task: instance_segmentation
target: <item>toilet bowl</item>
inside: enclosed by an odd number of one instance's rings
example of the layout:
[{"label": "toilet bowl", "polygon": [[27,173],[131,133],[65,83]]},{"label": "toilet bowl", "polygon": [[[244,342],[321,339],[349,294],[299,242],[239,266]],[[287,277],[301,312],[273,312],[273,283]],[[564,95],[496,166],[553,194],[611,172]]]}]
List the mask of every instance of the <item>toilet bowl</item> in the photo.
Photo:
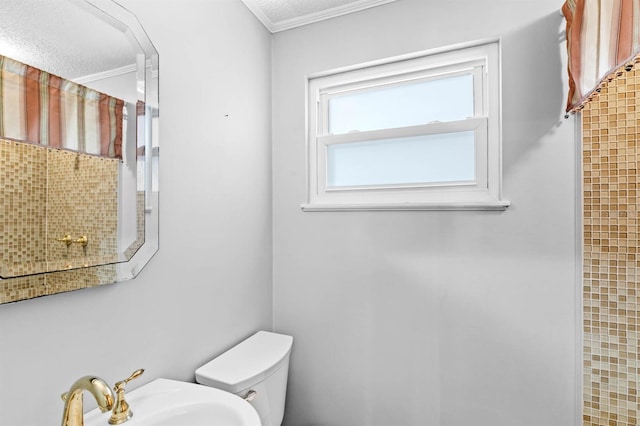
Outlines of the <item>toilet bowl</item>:
[{"label": "toilet bowl", "polygon": [[253,335],[196,370],[196,381],[200,384],[213,387],[233,393],[246,399],[253,405],[260,417],[263,426],[281,426],[284,415],[285,401],[290,353],[293,341],[291,336],[264,331],[260,331]]}]

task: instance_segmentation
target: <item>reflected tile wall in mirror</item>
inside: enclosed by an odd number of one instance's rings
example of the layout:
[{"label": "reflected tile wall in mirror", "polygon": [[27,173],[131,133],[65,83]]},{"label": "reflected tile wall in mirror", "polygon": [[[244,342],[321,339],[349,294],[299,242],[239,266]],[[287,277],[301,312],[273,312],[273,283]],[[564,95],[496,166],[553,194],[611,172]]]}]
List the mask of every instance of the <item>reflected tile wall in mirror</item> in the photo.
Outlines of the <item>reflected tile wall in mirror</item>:
[{"label": "reflected tile wall in mirror", "polygon": [[9,275],[9,270],[14,270],[19,275],[37,270],[37,265],[42,265],[46,260],[46,211],[45,207],[47,180],[46,171],[47,155],[46,148],[8,140],[0,139],[0,202],[2,206],[0,210],[0,276]]},{"label": "reflected tile wall in mirror", "polygon": [[[119,161],[8,140],[0,140],[0,197],[3,201],[3,207],[0,211],[0,238],[2,246],[0,261],[3,271],[26,276],[0,280],[0,303],[4,303],[108,283],[116,281],[116,266],[89,267],[97,264],[114,263],[118,258],[117,238]],[[144,192],[138,194],[138,239],[128,250],[133,253],[144,241]],[[69,233],[75,239],[84,234],[90,240],[86,247],[76,243],[68,245],[56,240]],[[45,275],[40,273],[44,270],[58,270],[63,272]]]}]

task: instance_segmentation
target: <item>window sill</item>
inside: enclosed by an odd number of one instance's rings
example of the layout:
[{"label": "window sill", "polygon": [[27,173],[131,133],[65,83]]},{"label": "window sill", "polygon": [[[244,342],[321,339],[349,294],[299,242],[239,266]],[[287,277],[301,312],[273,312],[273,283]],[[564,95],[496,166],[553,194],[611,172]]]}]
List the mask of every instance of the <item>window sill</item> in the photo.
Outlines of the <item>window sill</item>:
[{"label": "window sill", "polygon": [[467,202],[433,203],[400,203],[392,204],[388,203],[380,204],[371,203],[361,204],[301,204],[301,208],[305,212],[351,211],[505,211],[509,206],[511,202],[504,200],[499,201]]}]

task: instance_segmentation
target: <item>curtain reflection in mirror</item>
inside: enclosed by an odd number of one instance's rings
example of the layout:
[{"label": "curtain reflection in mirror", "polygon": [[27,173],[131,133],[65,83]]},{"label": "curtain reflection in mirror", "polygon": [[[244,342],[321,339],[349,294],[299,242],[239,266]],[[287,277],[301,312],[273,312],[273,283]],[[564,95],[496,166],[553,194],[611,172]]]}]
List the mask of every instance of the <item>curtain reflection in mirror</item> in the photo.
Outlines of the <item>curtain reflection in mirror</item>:
[{"label": "curtain reflection in mirror", "polygon": [[4,56],[0,56],[0,137],[112,158],[122,158],[123,128],[123,113],[124,101],[70,81]]}]

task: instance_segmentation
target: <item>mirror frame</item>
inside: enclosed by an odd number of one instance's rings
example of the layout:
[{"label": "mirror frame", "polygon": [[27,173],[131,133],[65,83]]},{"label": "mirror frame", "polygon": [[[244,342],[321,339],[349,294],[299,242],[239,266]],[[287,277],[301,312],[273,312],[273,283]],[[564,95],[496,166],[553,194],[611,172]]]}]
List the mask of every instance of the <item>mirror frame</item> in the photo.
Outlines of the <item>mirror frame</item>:
[{"label": "mirror frame", "polygon": [[145,152],[144,159],[144,242],[128,261],[62,271],[55,271],[14,278],[0,279],[0,304],[13,302],[133,279],[138,275],[159,249],[159,191],[158,184],[159,150],[158,136],[159,132],[159,59],[158,53],[136,16],[128,10],[112,0],[65,0],[80,7],[91,9],[97,17],[106,15],[109,20],[114,20],[124,27],[116,30],[124,31],[137,52],[137,62],[135,68],[138,99],[144,101],[144,113],[138,116],[138,126],[142,121]]}]

